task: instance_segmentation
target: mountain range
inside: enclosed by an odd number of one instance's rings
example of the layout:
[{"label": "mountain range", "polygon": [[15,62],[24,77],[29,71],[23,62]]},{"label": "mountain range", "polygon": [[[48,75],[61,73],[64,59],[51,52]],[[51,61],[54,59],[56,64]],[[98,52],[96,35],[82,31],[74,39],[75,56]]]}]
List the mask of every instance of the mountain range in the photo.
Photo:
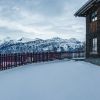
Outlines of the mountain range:
[{"label": "mountain range", "polygon": [[37,52],[73,52],[80,51],[84,51],[85,48],[84,43],[85,42],[82,42],[74,38],[68,39],[64,39],[56,37],[51,39],[47,39],[45,40],[37,38],[36,39],[32,39],[23,37],[17,40],[10,39],[9,37],[5,38],[4,40],[0,41],[0,51],[1,55],[2,53],[6,54],[11,53],[21,53],[32,52],[36,53]]}]

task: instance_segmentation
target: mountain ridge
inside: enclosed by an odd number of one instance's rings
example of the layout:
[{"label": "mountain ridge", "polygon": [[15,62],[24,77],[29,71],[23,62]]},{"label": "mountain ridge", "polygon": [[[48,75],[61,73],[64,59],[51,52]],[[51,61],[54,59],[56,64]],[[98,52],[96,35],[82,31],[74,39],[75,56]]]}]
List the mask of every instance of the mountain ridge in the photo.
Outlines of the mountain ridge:
[{"label": "mountain ridge", "polygon": [[9,53],[19,53],[34,52],[66,52],[68,51],[73,52],[78,51],[76,50],[83,51],[84,49],[84,42],[80,42],[80,41],[74,38],[68,39],[64,39],[57,37],[51,38],[53,39],[47,39],[45,40],[37,38],[36,39],[32,39],[21,37],[23,38],[17,39],[19,40],[14,40],[10,39],[6,40],[0,44],[0,53],[6,53],[4,54]]}]

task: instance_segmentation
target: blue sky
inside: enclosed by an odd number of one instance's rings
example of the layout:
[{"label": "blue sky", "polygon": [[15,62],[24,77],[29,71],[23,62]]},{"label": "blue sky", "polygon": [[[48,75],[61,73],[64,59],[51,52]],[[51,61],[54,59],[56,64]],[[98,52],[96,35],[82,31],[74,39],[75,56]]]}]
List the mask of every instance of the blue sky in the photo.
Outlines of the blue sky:
[{"label": "blue sky", "polygon": [[84,40],[85,38],[85,18],[79,18],[74,17],[74,13],[88,0],[0,0],[0,39],[2,39],[6,37],[10,37],[16,39],[21,37],[36,38],[40,38],[45,39],[54,37],[69,38],[76,38],[80,40]]}]

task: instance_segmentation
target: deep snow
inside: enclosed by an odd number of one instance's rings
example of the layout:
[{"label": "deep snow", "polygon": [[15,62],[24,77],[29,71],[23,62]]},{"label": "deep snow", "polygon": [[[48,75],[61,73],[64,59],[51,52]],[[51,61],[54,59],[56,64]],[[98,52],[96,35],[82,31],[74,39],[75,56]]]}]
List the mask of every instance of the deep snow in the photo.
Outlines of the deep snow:
[{"label": "deep snow", "polygon": [[89,63],[78,61],[79,62],[73,61],[57,61],[53,62],[44,63],[25,65],[24,67],[20,67],[0,72],[0,100],[100,100],[100,67]]}]

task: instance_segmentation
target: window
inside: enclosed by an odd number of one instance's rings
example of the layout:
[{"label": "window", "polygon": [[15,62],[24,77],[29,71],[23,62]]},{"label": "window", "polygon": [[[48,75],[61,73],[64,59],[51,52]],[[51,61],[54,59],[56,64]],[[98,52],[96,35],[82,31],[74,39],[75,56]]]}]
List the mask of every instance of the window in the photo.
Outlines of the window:
[{"label": "window", "polygon": [[97,53],[97,38],[94,38],[93,40],[93,44],[92,53]]},{"label": "window", "polygon": [[92,13],[91,18],[92,23],[93,22],[97,20],[97,11],[96,11]]}]

